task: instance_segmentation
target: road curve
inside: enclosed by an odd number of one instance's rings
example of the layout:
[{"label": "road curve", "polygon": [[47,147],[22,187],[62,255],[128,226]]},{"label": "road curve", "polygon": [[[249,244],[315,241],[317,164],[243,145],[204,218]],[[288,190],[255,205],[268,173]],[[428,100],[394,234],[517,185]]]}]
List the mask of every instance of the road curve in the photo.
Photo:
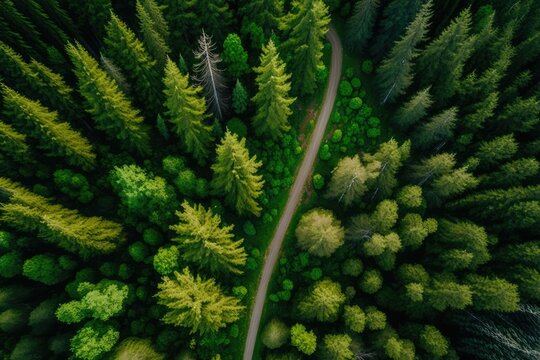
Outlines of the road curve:
[{"label": "road curve", "polygon": [[252,311],[249,328],[244,350],[243,360],[252,360],[263,310],[270,280],[277,261],[284,238],[296,209],[302,197],[305,184],[309,178],[325,133],[325,130],[333,108],[341,75],[342,57],[342,48],[339,36],[331,25],[326,36],[332,47],[331,65],[328,82],[322,106],[317,121],[316,126],[311,136],[308,147],[292,188],[286,205],[266,254],[266,258],[259,284],[254,305]]}]

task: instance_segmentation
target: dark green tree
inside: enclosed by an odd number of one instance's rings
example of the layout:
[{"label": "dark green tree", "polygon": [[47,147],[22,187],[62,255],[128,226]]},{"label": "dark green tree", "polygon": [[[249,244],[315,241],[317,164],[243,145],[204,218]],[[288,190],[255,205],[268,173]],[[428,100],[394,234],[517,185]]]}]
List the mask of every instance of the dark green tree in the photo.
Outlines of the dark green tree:
[{"label": "dark green tree", "polygon": [[379,6],[379,0],[358,0],[355,4],[352,16],[347,21],[346,27],[347,41],[350,48],[357,52],[362,52],[370,38],[372,37],[373,29],[377,15],[377,11]]}]

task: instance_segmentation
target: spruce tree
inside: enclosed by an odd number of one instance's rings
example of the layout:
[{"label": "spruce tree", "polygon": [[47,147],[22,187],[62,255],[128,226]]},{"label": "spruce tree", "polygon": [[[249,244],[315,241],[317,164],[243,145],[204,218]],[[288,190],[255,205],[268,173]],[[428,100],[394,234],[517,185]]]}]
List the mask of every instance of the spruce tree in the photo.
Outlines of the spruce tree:
[{"label": "spruce tree", "polygon": [[222,290],[213,279],[204,280],[199,276],[194,277],[186,267],[182,273],[175,272],[173,277],[164,277],[158,287],[159,291],[156,295],[158,304],[165,306],[167,311],[161,320],[167,324],[189,328],[191,333],[199,332],[201,334],[217,331],[228,324],[237,320],[244,309],[236,298],[225,295]]},{"label": "spruce tree", "polygon": [[317,79],[316,76],[318,68],[322,65],[323,38],[327,32],[330,19],[327,5],[321,0],[294,0],[292,3],[292,12],[284,16],[280,24],[280,28],[285,32],[287,39],[282,45],[283,52],[288,55],[286,57],[290,71],[293,75],[293,90],[295,94],[300,94],[304,95],[311,94],[315,91]]},{"label": "spruce tree", "polygon": [[68,162],[72,165],[79,166],[85,169],[93,168],[95,164],[95,155],[91,146],[88,140],[81,136],[81,134],[71,128],[69,124],[58,121],[58,115],[56,111],[51,111],[36,101],[31,100],[21,95],[10,88],[3,86],[2,90],[4,98],[4,112],[5,116],[16,121],[17,128],[38,140],[39,147],[47,152],[49,156],[65,157]]},{"label": "spruce tree", "polygon": [[157,62],[159,66],[163,66],[171,50],[169,48],[167,44],[168,34],[168,26],[163,17],[160,6],[153,0],[138,0],[136,3],[137,16],[139,20],[139,25],[145,46],[148,51]]},{"label": "spruce tree", "polygon": [[357,52],[362,52],[372,35],[379,5],[379,0],[358,0],[354,6],[353,14],[348,20],[346,26],[347,41],[350,48]]},{"label": "spruce tree", "polygon": [[161,101],[159,81],[159,72],[157,71],[155,62],[146,51],[142,43],[122,20],[121,20],[113,13],[107,27],[107,35],[104,40],[105,46],[105,55],[121,68],[133,87],[134,91],[134,96],[139,104],[144,105],[145,111],[148,115],[152,115],[159,110]]},{"label": "spruce tree", "polygon": [[8,156],[14,160],[21,163],[27,163],[30,159],[29,147],[26,143],[26,136],[19,133],[8,124],[0,121],[0,154],[4,154]]},{"label": "spruce tree", "polygon": [[288,118],[292,113],[291,106],[295,99],[290,97],[289,93],[291,86],[289,81],[290,74],[285,73],[285,65],[280,58],[276,48],[271,39],[268,44],[263,48],[259,67],[253,68],[257,75],[256,82],[258,86],[258,93],[252,98],[257,108],[257,112],[253,120],[253,125],[258,135],[268,135],[275,140],[279,138],[290,129]]},{"label": "spruce tree", "polygon": [[232,106],[235,113],[239,114],[243,114],[247,109],[249,103],[249,99],[248,94],[245,88],[239,80],[237,80],[232,95]]},{"label": "spruce tree", "polygon": [[205,124],[205,120],[209,117],[206,113],[206,100],[200,95],[202,88],[198,86],[190,86],[187,74],[183,76],[174,62],[167,58],[165,70],[165,75],[163,81],[165,86],[164,91],[166,98],[164,105],[167,110],[164,114],[167,120],[173,124],[173,128],[188,152],[193,153],[193,155],[199,162],[203,162],[208,157],[210,150],[210,145],[213,140],[211,127]]},{"label": "spruce tree", "polygon": [[431,118],[430,121],[420,126],[414,136],[414,144],[417,148],[424,149],[434,148],[439,151],[453,136],[453,131],[456,125],[458,109],[455,107],[452,108],[445,110]]},{"label": "spruce tree", "polygon": [[442,33],[437,39],[433,40],[419,56],[417,70],[419,82],[422,86],[431,86],[431,91],[437,104],[441,105],[445,104],[446,100],[453,96],[458,86],[458,82],[461,78],[463,69],[465,63],[472,53],[476,37],[469,34],[472,22],[470,9],[465,9]]},{"label": "spruce tree", "polygon": [[333,199],[337,199],[339,203],[343,202],[344,206],[349,206],[359,201],[362,196],[368,189],[366,183],[370,180],[377,178],[381,166],[381,162],[374,160],[364,165],[357,154],[353,157],[346,157],[340,160],[332,173],[332,177],[328,187],[326,197]]},{"label": "spruce tree", "polygon": [[80,44],[69,44],[66,49],[75,67],[75,73],[79,82],[79,90],[86,100],[87,110],[92,116],[96,123],[96,128],[121,141],[123,146],[129,149],[134,149],[141,153],[147,153],[149,149],[149,136],[147,128],[142,124],[143,120],[138,111],[134,109],[126,97],[119,89],[116,83],[101,69],[97,63]]},{"label": "spruce tree", "polygon": [[399,39],[405,32],[407,27],[415,18],[425,0],[392,0],[385,8],[383,12],[383,16],[377,36],[370,50],[371,54],[377,58],[381,58],[385,54],[395,41]]},{"label": "spruce tree", "polygon": [[222,226],[220,216],[213,213],[212,210],[208,210],[199,204],[192,206],[184,200],[182,207],[182,211],[177,211],[176,214],[181,222],[170,227],[178,236],[172,240],[178,243],[183,259],[190,262],[198,264],[200,268],[207,269],[214,273],[222,271],[227,271],[238,274],[242,273],[241,267],[245,266],[247,255],[242,245],[243,239],[234,241],[233,231],[234,225]]},{"label": "spruce tree", "polygon": [[403,104],[394,117],[394,122],[401,128],[405,130],[414,125],[426,116],[433,102],[430,92],[430,87],[417,91],[408,101]]},{"label": "spruce tree", "polygon": [[239,10],[240,13],[263,28],[268,36],[268,32],[277,30],[279,20],[283,13],[283,0],[241,0]]},{"label": "spruce tree", "polygon": [[417,57],[418,53],[416,49],[419,43],[425,40],[432,11],[432,0],[429,0],[419,11],[414,21],[408,26],[404,35],[396,42],[388,55],[383,61],[377,71],[377,79],[381,92],[381,103],[392,102],[408,88],[412,82],[412,61]]},{"label": "spruce tree", "polygon": [[248,58],[248,54],[242,45],[241,38],[235,33],[231,33],[227,35],[227,36],[223,44],[222,58],[227,67],[228,72],[232,78],[238,78],[245,73],[249,71],[248,63],[247,62]]},{"label": "spruce tree", "polygon": [[214,174],[211,185],[215,193],[221,195],[225,195],[225,200],[230,206],[234,207],[239,214],[251,213],[257,216],[260,214],[261,208],[257,202],[257,198],[261,195],[264,182],[261,175],[257,175],[257,171],[263,163],[256,161],[256,155],[251,158],[245,144],[245,138],[239,140],[237,135],[231,133],[228,129],[216,150],[217,155],[216,159],[216,163],[211,166]]}]

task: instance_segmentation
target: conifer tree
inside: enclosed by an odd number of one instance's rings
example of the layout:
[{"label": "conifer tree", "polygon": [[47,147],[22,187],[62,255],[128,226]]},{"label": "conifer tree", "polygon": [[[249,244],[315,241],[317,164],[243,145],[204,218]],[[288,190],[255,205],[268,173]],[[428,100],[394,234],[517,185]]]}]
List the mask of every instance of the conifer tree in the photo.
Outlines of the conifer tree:
[{"label": "conifer tree", "polygon": [[431,186],[430,191],[428,196],[434,196],[438,199],[447,199],[462,193],[467,190],[474,189],[479,184],[479,180],[470,173],[469,174],[468,169],[466,166],[454,170],[447,174],[441,176],[434,180]]},{"label": "conifer tree", "polygon": [[292,113],[291,106],[295,99],[290,97],[289,93],[291,86],[289,81],[290,74],[285,73],[285,65],[280,58],[276,48],[271,39],[268,44],[263,48],[259,67],[253,68],[257,75],[256,82],[258,86],[258,93],[252,98],[257,108],[257,112],[253,120],[253,125],[258,135],[270,135],[274,140],[280,137],[291,128],[287,119]]},{"label": "conifer tree", "polygon": [[174,125],[174,130],[188,152],[194,153],[192,154],[199,162],[203,162],[207,157],[210,151],[209,146],[213,140],[211,131],[211,127],[204,123],[208,116],[206,113],[206,103],[204,98],[200,96],[202,88],[198,86],[194,87],[189,85],[188,75],[182,75],[174,62],[167,58],[165,70],[165,76],[163,80],[165,86],[164,93],[166,97],[164,106],[167,110],[164,114],[169,121]]},{"label": "conifer tree", "polygon": [[341,292],[341,288],[340,284],[327,279],[316,282],[310,292],[301,299],[298,305],[299,315],[307,319],[315,319],[319,321],[336,321],[341,306],[345,301],[345,295]]},{"label": "conifer tree", "polygon": [[345,206],[349,206],[355,202],[359,201],[361,197],[367,190],[366,182],[376,178],[379,174],[381,163],[375,160],[365,165],[361,161],[359,155],[352,157],[346,157],[340,160],[332,173],[332,177],[328,187],[327,198],[336,199],[341,203],[342,201]]},{"label": "conifer tree", "polygon": [[291,329],[291,345],[295,347],[302,353],[309,355],[313,354],[315,352],[317,344],[317,338],[315,334],[312,330],[310,331],[307,330],[304,325],[300,324],[295,324]]},{"label": "conifer tree", "polygon": [[167,324],[189,328],[191,333],[199,332],[201,334],[217,331],[228,324],[237,320],[244,308],[236,298],[225,295],[213,279],[204,280],[199,276],[194,277],[186,267],[182,273],[175,272],[173,277],[164,277],[158,285],[159,290],[156,295],[159,304],[166,307],[167,311],[162,320]]},{"label": "conifer tree", "polygon": [[323,38],[328,30],[328,26],[330,19],[327,5],[321,0],[294,0],[292,3],[292,12],[284,16],[280,24],[280,28],[286,33],[287,39],[282,45],[283,52],[289,56],[286,58],[290,71],[293,75],[293,90],[295,94],[300,94],[304,95],[311,94],[315,91],[316,83],[316,74],[318,69],[322,64]]},{"label": "conifer tree", "polygon": [[210,210],[205,209],[202,205],[198,204],[193,206],[184,201],[182,205],[183,212],[177,211],[176,214],[181,222],[170,227],[178,236],[172,240],[178,243],[184,260],[197,263],[200,268],[207,269],[214,273],[221,271],[227,271],[238,274],[242,273],[241,267],[245,266],[247,255],[242,245],[243,239],[234,242],[233,225],[226,226],[222,226],[220,216],[215,214]]},{"label": "conifer tree", "polygon": [[216,163],[211,166],[214,174],[211,185],[215,193],[221,195],[225,195],[225,201],[236,209],[239,214],[250,213],[259,216],[261,209],[256,200],[261,195],[264,182],[261,175],[257,175],[257,171],[263,163],[256,161],[256,155],[251,158],[245,144],[245,138],[239,140],[237,135],[227,131],[216,150],[217,156]]},{"label": "conifer tree", "polygon": [[336,249],[343,245],[344,241],[344,230],[339,220],[336,219],[330,210],[316,208],[304,214],[300,220],[295,231],[298,242],[298,246],[313,255],[321,257],[328,257],[337,250]]},{"label": "conifer tree", "polygon": [[37,233],[38,237],[57,245],[65,250],[78,253],[85,258],[95,254],[110,253],[116,249],[118,245],[124,241],[124,235],[120,224],[97,217],[84,217],[74,210],[67,209],[59,205],[50,204],[46,199],[27,190],[19,184],[4,178],[0,178],[0,194],[7,195],[7,199],[1,198],[0,210],[1,214],[0,221],[20,231]]},{"label": "conifer tree", "polygon": [[431,285],[426,291],[427,299],[428,303],[434,308],[439,311],[444,311],[449,308],[452,309],[461,310],[472,304],[472,292],[469,286],[459,284],[451,279],[447,279],[443,278],[437,278],[433,280]]},{"label": "conifer tree", "polygon": [[381,58],[388,50],[392,45],[397,40],[404,34],[407,27],[415,18],[425,0],[392,0],[385,8],[383,12],[383,16],[377,36],[371,48],[371,54],[377,58]]},{"label": "conifer tree", "polygon": [[412,62],[418,55],[416,48],[420,42],[424,40],[428,30],[428,27],[432,12],[432,0],[429,0],[419,11],[414,21],[408,26],[404,35],[396,42],[388,55],[383,61],[377,71],[377,78],[381,92],[381,103],[392,102],[408,88],[412,82]]},{"label": "conifer tree", "polygon": [[136,3],[137,16],[139,20],[139,26],[142,33],[144,43],[146,48],[152,56],[157,62],[160,67],[164,65],[170,50],[167,44],[168,34],[168,26],[163,17],[161,7],[153,0],[138,0]]},{"label": "conifer tree", "polygon": [[384,235],[388,234],[398,220],[398,206],[396,202],[392,200],[384,200],[379,203],[371,214],[361,214],[352,218],[351,225],[347,230],[347,237],[356,240],[368,240],[373,234],[378,233]]},{"label": "conifer tree", "polygon": [[96,121],[96,128],[104,131],[110,136],[119,140],[129,149],[135,149],[141,153],[149,152],[149,135],[146,127],[142,124],[143,120],[138,111],[134,109],[126,97],[119,89],[116,83],[100,68],[97,63],[80,44],[69,44],[66,49],[75,67],[75,73],[79,82],[79,89],[86,101],[88,111]]},{"label": "conifer tree", "polygon": [[91,169],[95,164],[95,155],[89,141],[83,137],[66,123],[58,121],[58,115],[56,111],[51,111],[42,105],[37,101],[33,101],[21,95],[10,88],[3,86],[2,90],[4,97],[4,115],[14,120],[20,130],[37,139],[39,143],[39,147],[52,156],[66,157],[66,159],[71,165],[80,166],[85,169]]},{"label": "conifer tree", "polygon": [[328,334],[323,338],[323,342],[321,352],[321,359],[326,360],[349,360],[354,359],[354,354],[352,350],[351,351],[352,340],[349,335],[343,334]]},{"label": "conifer tree", "polygon": [[420,90],[401,106],[394,118],[395,123],[401,128],[405,130],[411,126],[414,125],[425,117],[433,102],[431,98],[430,87]]},{"label": "conifer tree", "polygon": [[104,40],[106,56],[122,69],[133,87],[134,91],[134,96],[138,101],[138,103],[143,105],[148,114],[152,114],[160,108],[161,99],[159,81],[159,73],[156,68],[156,63],[147,53],[142,43],[128,27],[128,26],[113,13],[107,27],[107,35]]},{"label": "conifer tree", "polygon": [[498,171],[493,172],[486,176],[480,178],[481,184],[493,187],[509,187],[517,185],[522,185],[524,181],[537,175],[540,170],[540,162],[533,158],[524,158],[506,163],[501,166]]},{"label": "conifer tree", "polygon": [[217,119],[222,120],[226,109],[224,92],[226,87],[224,79],[219,68],[219,64],[222,60],[215,51],[215,43],[212,42],[212,38],[203,31],[198,41],[198,50],[194,52],[195,59],[198,60],[194,68],[197,75],[195,78],[204,89],[206,93],[207,105],[212,107],[212,111]]},{"label": "conifer tree", "polygon": [[467,283],[470,285],[473,296],[473,305],[475,309],[482,311],[510,312],[514,312],[518,310],[520,300],[517,286],[503,279],[494,278],[490,278],[474,274],[469,274],[466,278]]},{"label": "conifer tree", "polygon": [[246,90],[240,81],[241,80],[237,80],[232,95],[232,106],[235,113],[239,114],[243,114],[247,110],[249,99],[248,94]]},{"label": "conifer tree", "polygon": [[458,82],[462,76],[463,68],[465,63],[472,53],[476,37],[469,34],[472,22],[470,9],[467,8],[461,12],[459,16],[445,29],[439,37],[431,42],[425,50],[419,56],[417,69],[418,77],[421,86],[427,86],[431,85],[431,92],[438,104],[444,104],[446,100],[453,96],[458,86]]},{"label": "conifer tree", "polygon": [[481,142],[477,151],[475,157],[479,159],[482,166],[485,167],[496,165],[505,160],[512,158],[518,150],[518,143],[513,134],[500,136],[488,141]]},{"label": "conifer tree", "polygon": [[241,38],[235,33],[231,33],[227,35],[223,45],[222,59],[227,66],[228,73],[234,78],[238,78],[249,70],[247,62],[248,58],[248,54],[245,50],[242,44]]},{"label": "conifer tree", "polygon": [[240,5],[239,12],[244,16],[249,16],[249,19],[262,27],[268,35],[268,31],[277,30],[279,20],[283,13],[283,0],[242,0]]},{"label": "conifer tree", "polygon": [[441,149],[446,143],[448,141],[452,138],[457,119],[457,113],[458,109],[455,107],[445,110],[431,118],[430,121],[422,125],[415,134],[414,139],[414,145],[421,149],[428,149],[434,146],[436,150]]},{"label": "conifer tree", "polygon": [[418,164],[411,166],[410,177],[416,181],[421,185],[432,179],[449,173],[454,167],[456,162],[454,154],[442,153],[443,154],[438,154],[426,159],[424,159]]},{"label": "conifer tree", "polygon": [[77,23],[81,29],[84,29],[90,27],[92,33],[99,39],[103,37],[107,23],[110,19],[113,8],[111,0],[97,0],[90,2],[81,3],[75,0],[68,0],[69,13],[75,15]]},{"label": "conifer tree", "polygon": [[14,160],[21,163],[25,163],[30,160],[29,148],[26,142],[26,136],[19,133],[9,125],[1,121],[0,122],[0,154],[4,154],[7,155]]},{"label": "conifer tree", "polygon": [[350,48],[355,50],[357,52],[362,52],[372,35],[379,5],[379,0],[359,0],[355,3],[352,16],[347,20],[346,29],[347,39]]}]

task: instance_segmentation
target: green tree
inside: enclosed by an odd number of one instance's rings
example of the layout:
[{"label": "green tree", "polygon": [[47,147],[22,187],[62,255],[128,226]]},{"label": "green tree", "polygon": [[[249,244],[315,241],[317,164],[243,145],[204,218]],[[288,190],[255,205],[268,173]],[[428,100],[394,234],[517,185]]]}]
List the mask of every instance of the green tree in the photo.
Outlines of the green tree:
[{"label": "green tree", "polygon": [[433,40],[421,54],[418,60],[418,64],[417,71],[419,75],[418,79],[422,86],[427,86],[431,85],[431,91],[435,99],[438,104],[444,104],[446,100],[452,97],[456,91],[463,72],[464,65],[467,60],[473,53],[476,36],[469,34],[472,22],[470,9],[467,8],[447,26],[437,39]]},{"label": "green tree", "polygon": [[67,209],[59,205],[53,205],[46,199],[27,190],[19,184],[4,178],[0,178],[0,192],[9,196],[7,202],[0,198],[1,221],[20,231],[36,233],[41,238],[71,252],[75,252],[85,257],[97,254],[111,253],[126,239],[120,224],[97,217],[84,217],[74,210]]},{"label": "green tree", "polygon": [[315,319],[319,321],[335,321],[338,317],[340,308],[344,303],[346,298],[344,294],[342,293],[340,284],[327,279],[316,282],[310,291],[299,302],[298,307],[299,315],[304,318],[309,319]]},{"label": "green tree", "polygon": [[330,360],[349,360],[354,358],[354,354],[351,348],[352,340],[349,335],[343,334],[327,334],[323,339],[320,355],[321,359]]},{"label": "green tree", "polygon": [[413,144],[418,148],[423,149],[427,149],[435,147],[435,149],[440,149],[452,138],[454,129],[456,125],[458,108],[452,107],[432,117],[429,122],[427,122],[421,126],[419,128],[415,133]]},{"label": "green tree", "polygon": [[287,40],[282,45],[283,52],[291,58],[289,60],[286,56],[290,71],[293,75],[293,89],[294,93],[304,95],[311,94],[315,91],[317,80],[317,70],[322,64],[323,38],[327,31],[330,20],[328,8],[322,0],[309,0],[305,1],[295,0],[292,3],[292,11],[283,17],[280,24],[280,28],[284,31]]},{"label": "green tree", "polygon": [[418,55],[416,48],[420,42],[424,40],[428,30],[428,27],[432,12],[431,9],[433,4],[430,0],[422,6],[413,22],[409,24],[404,35],[399,40],[395,42],[391,51],[383,61],[377,71],[377,79],[381,92],[381,103],[392,102],[408,88],[412,82],[412,62]]},{"label": "green tree", "polygon": [[253,119],[253,125],[258,135],[270,135],[274,140],[283,136],[283,133],[289,131],[290,127],[288,118],[292,113],[291,106],[295,99],[289,96],[290,86],[290,75],[285,72],[285,65],[280,58],[276,48],[272,40],[263,48],[260,58],[261,65],[253,69],[257,75],[256,80],[258,88],[257,94],[252,98],[257,108],[256,116]]},{"label": "green tree", "polygon": [[444,153],[434,155],[430,158],[424,159],[418,164],[412,166],[409,175],[411,178],[418,182],[419,185],[422,185],[435,177],[445,175],[451,172],[456,163],[454,154]]},{"label": "green tree", "polygon": [[423,192],[421,187],[416,185],[407,185],[400,189],[396,196],[396,200],[399,206],[405,208],[412,209],[417,208],[421,206],[423,202]]},{"label": "green tree", "polygon": [[505,107],[497,118],[498,122],[502,128],[519,133],[527,133],[535,129],[539,121],[540,113],[540,100],[535,97],[531,97],[525,99],[519,98],[507,105]]},{"label": "green tree", "polygon": [[307,355],[311,355],[315,352],[317,344],[317,338],[313,331],[308,331],[303,324],[295,324],[291,329],[291,344],[295,347],[301,352]]},{"label": "green tree", "polygon": [[407,27],[415,18],[425,0],[393,0],[384,8],[382,21],[380,23],[380,28],[376,39],[371,47],[371,54],[380,59],[397,40],[403,35]]},{"label": "green tree", "polygon": [[97,63],[80,44],[68,44],[67,51],[75,67],[75,74],[78,79],[80,92],[86,100],[87,110],[92,116],[96,122],[96,128],[105,131],[108,135],[117,139],[128,149],[135,149],[141,153],[149,152],[149,136],[147,128],[142,124],[143,120],[138,111],[133,108],[125,96],[119,89],[116,83],[100,68]]},{"label": "green tree", "polygon": [[59,122],[57,111],[52,111],[41,105],[39,101],[34,101],[25,97],[8,87],[3,86],[2,90],[4,102],[4,115],[12,119],[20,130],[37,139],[39,143],[39,147],[50,155],[53,156],[65,157],[70,165],[80,166],[86,169],[90,169],[94,167],[95,163],[95,155],[92,147],[88,140],[78,132],[72,129],[70,125],[64,122]]},{"label": "green tree", "polygon": [[395,225],[398,219],[398,207],[396,202],[392,200],[382,200],[376,207],[372,214],[368,214],[364,213],[352,218],[351,225],[347,230],[347,237],[354,240],[368,240],[373,234],[377,233],[385,235],[388,234]]},{"label": "green tree", "polygon": [[430,305],[437,310],[442,312],[449,308],[451,309],[462,310],[472,304],[472,292],[469,286],[459,284],[450,279],[440,278],[433,280],[431,285],[426,290],[427,300]]},{"label": "green tree", "polygon": [[516,160],[504,164],[496,171],[484,177],[479,178],[482,184],[493,187],[509,187],[515,185],[521,184],[525,181],[537,175],[540,169],[540,164],[535,158],[524,158]]},{"label": "green tree", "polygon": [[124,360],[128,359],[151,360],[162,360],[166,357],[159,353],[153,348],[152,344],[149,339],[130,338],[126,338],[115,348],[112,360]]},{"label": "green tree", "polygon": [[249,71],[249,68],[247,62],[248,58],[248,54],[243,47],[240,37],[235,33],[231,33],[227,35],[227,36],[223,44],[223,48],[222,59],[227,66],[228,71],[231,76],[238,79],[240,76]]},{"label": "green tree", "polygon": [[441,176],[433,181],[429,195],[434,196],[438,199],[446,199],[457,195],[474,188],[479,184],[479,180],[469,173],[467,167],[461,167],[463,168],[456,169],[449,173]]},{"label": "green tree", "polygon": [[379,6],[379,0],[360,0],[355,3],[352,16],[347,20],[346,27],[347,40],[350,48],[355,50],[357,52],[362,52],[367,43],[373,35],[373,29],[377,15],[377,11]]},{"label": "green tree", "polygon": [[277,30],[279,20],[283,13],[283,0],[242,0],[239,11],[243,16],[247,17],[258,25],[264,28],[266,33]]},{"label": "green tree", "polygon": [[168,275],[174,272],[179,270],[180,253],[177,246],[170,246],[168,247],[163,247],[159,248],[156,254],[153,258],[153,267],[159,274],[164,275]]},{"label": "green tree", "polygon": [[216,194],[225,195],[225,201],[236,209],[239,214],[250,213],[259,216],[261,209],[256,200],[261,195],[264,182],[261,176],[256,174],[258,169],[263,163],[256,161],[256,156],[250,157],[245,144],[245,138],[239,140],[237,135],[227,131],[216,150],[217,156],[216,163],[211,166],[214,173],[211,185]]},{"label": "green tree", "polygon": [[25,163],[30,161],[29,147],[26,143],[26,136],[17,132],[12,126],[1,121],[0,122],[0,152],[3,156],[5,154],[14,160],[20,163]]},{"label": "green tree", "polygon": [[357,333],[361,333],[364,331],[366,322],[366,314],[359,306],[355,305],[350,306],[346,305],[344,308],[343,319],[347,327],[351,330]]},{"label": "green tree", "polygon": [[168,55],[171,51],[167,43],[169,32],[168,25],[163,17],[162,8],[153,0],[137,0],[136,5],[137,16],[139,21],[139,25],[142,35],[144,43],[149,52],[161,67],[165,63]]},{"label": "green tree", "polygon": [[31,258],[24,261],[23,270],[23,275],[32,280],[40,282],[49,286],[57,284],[65,280],[69,274],[60,265],[58,260],[55,256],[48,254],[39,254],[41,255],[36,255]]},{"label": "green tree", "polygon": [[232,106],[235,113],[240,114],[244,114],[247,109],[249,102],[249,97],[247,92],[245,88],[237,78],[236,84],[233,90],[232,97]]},{"label": "green tree", "polygon": [[0,276],[4,278],[12,278],[22,273],[23,265],[23,260],[21,256],[20,252],[13,250],[8,252],[1,254],[0,257]]},{"label": "green tree", "polygon": [[169,121],[174,125],[174,130],[187,150],[192,153],[199,162],[203,162],[207,157],[210,151],[209,146],[213,140],[212,135],[212,128],[205,124],[205,120],[209,117],[206,113],[206,102],[204,98],[200,96],[202,89],[199,85],[195,87],[189,85],[188,75],[182,75],[174,62],[167,58],[165,70],[165,75],[163,81],[165,86],[164,93],[166,97],[164,106],[167,110],[164,114]]},{"label": "green tree", "polygon": [[338,202],[343,202],[344,206],[349,206],[359,201],[361,197],[367,190],[367,182],[378,177],[381,164],[379,161],[372,161],[364,165],[357,154],[353,157],[345,157],[340,160],[335,168],[332,172],[332,177],[328,187],[326,197],[332,199],[338,199]]},{"label": "green tree", "polygon": [[199,332],[201,334],[209,332],[214,332],[225,326],[229,323],[236,321],[244,309],[239,303],[238,299],[234,297],[226,296],[213,279],[204,280],[199,276],[194,277],[186,267],[182,273],[174,272],[174,278],[164,277],[158,285],[159,290],[156,295],[159,304],[167,307],[167,311],[162,320],[167,324],[189,328],[191,333]]},{"label": "green tree", "polygon": [[466,283],[470,286],[472,291],[473,307],[478,310],[483,311],[510,312],[514,312],[518,310],[520,299],[517,286],[503,279],[485,277],[475,274],[471,274],[466,277]]},{"label": "green tree", "polygon": [[426,115],[433,102],[430,93],[430,87],[427,87],[414,94],[408,101],[403,104],[394,117],[394,122],[403,129],[406,129],[423,119]]},{"label": "green tree", "polygon": [[97,360],[112,349],[119,339],[120,332],[111,325],[95,320],[87,323],[80,329],[77,332],[70,342],[70,349],[77,359],[86,360]]},{"label": "green tree", "polygon": [[288,340],[290,335],[290,331],[288,327],[281,321],[274,318],[268,322],[263,331],[261,337],[263,344],[270,349],[276,349],[286,344]]},{"label": "green tree", "polygon": [[142,43],[123,21],[122,21],[113,13],[107,27],[107,35],[104,40],[105,48],[105,55],[121,68],[131,84],[133,85],[134,92],[133,93],[139,104],[144,105],[145,110],[150,114],[157,112],[160,107],[161,101],[159,82],[159,74],[156,68],[156,63],[146,51]]},{"label": "green tree", "polygon": [[421,331],[419,335],[419,346],[423,349],[428,353],[438,358],[445,356],[448,352],[449,344],[448,340],[446,339],[436,327],[429,325],[425,325]]},{"label": "green tree", "polygon": [[408,213],[400,221],[399,235],[403,245],[415,249],[419,248],[428,235],[437,231],[438,225],[437,221],[434,219],[429,219],[423,220],[419,214],[413,213]]},{"label": "green tree", "polygon": [[310,254],[321,257],[328,257],[334,253],[336,249],[343,245],[344,241],[344,230],[339,220],[336,219],[331,211],[325,209],[317,208],[309,211],[302,216],[296,228],[295,232],[298,242],[298,246],[304,250],[307,250]]},{"label": "green tree", "polygon": [[360,289],[368,294],[373,294],[377,292],[382,288],[383,280],[381,272],[375,269],[366,269],[363,274],[360,283]]},{"label": "green tree", "polygon": [[181,222],[170,227],[178,236],[172,240],[178,243],[184,260],[197,263],[199,267],[207,269],[214,273],[220,271],[228,271],[238,274],[242,273],[241,267],[246,263],[247,255],[242,245],[243,239],[234,242],[233,225],[225,226],[221,226],[221,217],[206,209],[200,204],[192,206],[185,201],[182,204],[182,211],[177,211],[176,214]]}]

